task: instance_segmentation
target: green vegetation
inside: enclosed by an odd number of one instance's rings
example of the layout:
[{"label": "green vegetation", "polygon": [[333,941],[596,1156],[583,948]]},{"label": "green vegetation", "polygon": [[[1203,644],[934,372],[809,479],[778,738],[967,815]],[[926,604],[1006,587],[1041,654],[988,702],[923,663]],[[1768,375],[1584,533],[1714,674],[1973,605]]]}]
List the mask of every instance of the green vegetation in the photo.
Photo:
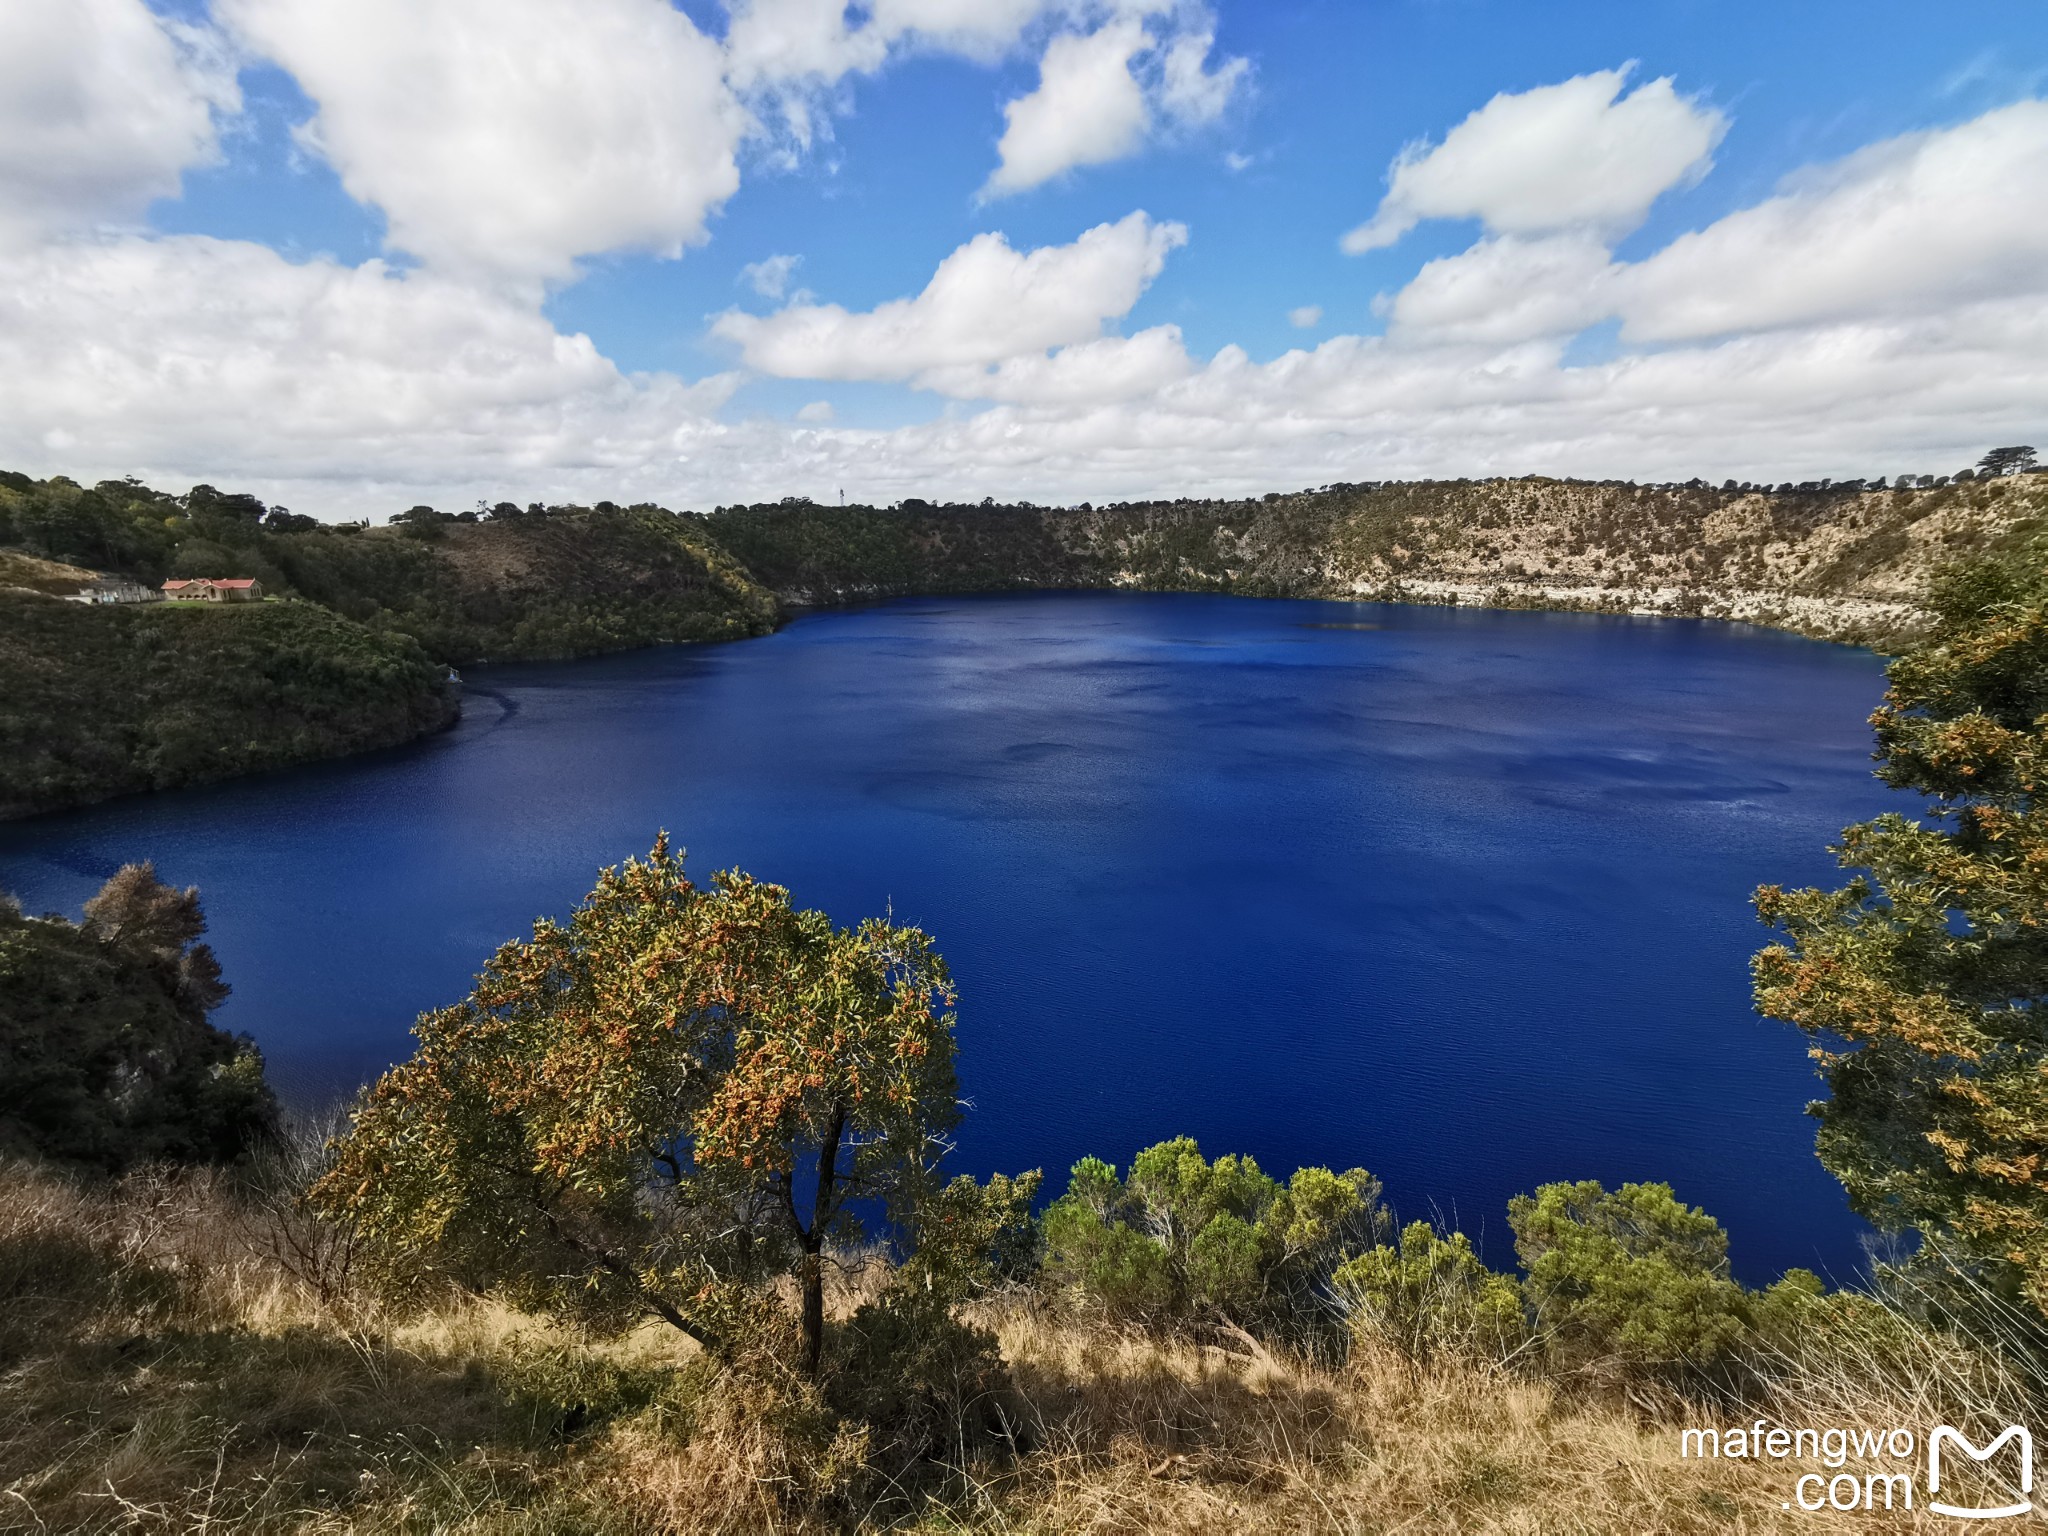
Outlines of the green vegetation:
[{"label": "green vegetation", "polygon": [[[926,935],[877,921],[845,929],[736,871],[698,888],[660,840],[649,857],[606,872],[570,920],[500,949],[464,1002],[421,1018],[417,1054],[364,1094],[343,1136],[274,1140],[254,1056],[203,1022],[223,991],[195,898],[127,869],[72,924],[18,920],[0,931],[0,1041],[42,1075],[8,1125],[11,1149],[87,1167],[235,1159],[235,1177],[141,1169],[119,1184],[0,1162],[0,1488],[42,1526],[111,1531],[145,1508],[158,1524],[280,1529],[540,1531],[1200,1529],[1223,1509],[1234,1532],[1400,1523],[1416,1528],[1796,1529],[1781,1462],[1677,1456],[1678,1427],[1710,1423],[1908,1425],[2025,1423],[2043,1407],[2038,1331],[1967,1270],[1880,1269],[1872,1292],[1830,1292],[1800,1270],[1758,1291],[1731,1278],[1725,1232],[1662,1184],[1553,1183],[1510,1203],[1520,1274],[1490,1271],[1466,1237],[1414,1222],[1397,1238],[1371,1175],[1307,1167],[1282,1180],[1181,1137],[1138,1152],[1126,1174],[1090,1157],[1037,1218],[1038,1176],[943,1182],[936,1165],[956,1116],[950,981]],[[97,1024],[71,1035],[48,1026],[86,1006]]]},{"label": "green vegetation", "polygon": [[[307,1221],[278,1188],[188,1174],[91,1183],[19,1165],[0,1168],[0,1481],[12,1525],[89,1533],[155,1528],[281,1532],[659,1533],[998,1532],[1409,1530],[1805,1531],[1855,1528],[1784,1509],[1785,1464],[1678,1457],[1678,1426],[1697,1422],[1926,1423],[1918,1384],[1967,1377],[1971,1357],[1924,1329],[1901,1340],[1886,1376],[1832,1378],[1785,1365],[1776,1397],[1671,1415],[1605,1389],[1450,1354],[1423,1366],[1362,1333],[1341,1365],[1233,1336],[1226,1345],[1094,1321],[1025,1286],[957,1308],[963,1326],[942,1333],[880,1326],[872,1291],[883,1270],[833,1271],[821,1386],[783,1379],[765,1365],[717,1365],[664,1323],[612,1337],[531,1317],[453,1290],[396,1313],[356,1287],[323,1294],[293,1248]],[[1989,1395],[1960,1405],[2011,1423],[2026,1405]],[[1858,1357],[1865,1336],[1840,1329],[1816,1343]]]},{"label": "green vegetation", "polygon": [[275,1133],[277,1111],[252,1042],[216,1029],[207,1017],[228,995],[211,949],[198,941],[206,929],[196,890],[175,891],[157,881],[150,864],[124,866],[85,907],[82,925],[56,917],[31,919],[0,898],[0,1154],[31,1155],[112,1172],[152,1163],[228,1162],[244,1157]]},{"label": "green vegetation", "polygon": [[1817,1106],[1820,1157],[1843,1182],[1858,1210],[1882,1228],[1920,1232],[1931,1263],[1964,1265],[2048,1315],[2048,884],[2048,811],[2036,798],[2048,770],[2048,541],[1951,569],[1932,594],[1937,625],[1927,644],[1893,663],[1886,701],[1875,717],[1883,780],[1930,797],[1918,820],[1894,814],[1847,829],[1836,853],[1845,868],[1864,871],[1839,891],[1762,889],[1757,909],[1789,937],[1756,958],[1757,1007],[1807,1031],[1831,1095]]},{"label": "green vegetation", "polygon": [[461,666],[478,660],[565,657],[666,642],[728,639],[766,632],[776,620],[774,603],[693,519],[650,507],[500,507],[459,516],[418,508],[380,529],[328,524],[203,485],[178,498],[129,479],[84,488],[60,477],[40,482],[0,473],[0,545],[15,543],[33,555],[126,574],[153,586],[170,576],[254,577],[273,595],[308,598],[368,627],[411,635],[434,659]]},{"label": "green vegetation", "polygon": [[1778,625],[1823,637],[1890,645],[1911,639],[1925,623],[1923,604],[1931,572],[1956,554],[2008,546],[2048,512],[2048,477],[2016,473],[1996,480],[1895,489],[1859,480],[1775,486],[1586,482],[1543,478],[1345,485],[1245,501],[1179,501],[1042,509],[1027,505],[937,506],[912,499],[893,509],[821,507],[802,500],[716,510],[709,530],[785,601],[818,603],[894,595],[1059,587],[1221,592],[1263,597],[1358,598],[1731,617]]},{"label": "green vegetation", "polygon": [[178,787],[323,757],[397,744],[452,722],[458,709],[454,685],[408,636],[376,633],[310,604],[90,606],[0,591],[0,817],[78,805],[126,792]]},{"label": "green vegetation", "polygon": [[795,498],[776,504],[721,508],[706,522],[711,535],[763,584],[790,601],[816,603],[916,594],[978,592],[1101,585],[1097,564],[1066,548],[1056,534],[1053,514],[1023,506],[934,506],[914,500],[893,511],[861,506],[827,508]]},{"label": "green vegetation", "polygon": [[525,1308],[616,1326],[655,1316],[720,1355],[738,1351],[762,1282],[794,1269],[799,1283],[802,1368],[815,1375],[822,1346],[824,1249],[857,1242],[856,1199],[911,1226],[937,1141],[956,1120],[948,976],[923,933],[875,921],[839,931],[819,912],[793,910],[786,891],[732,872],[696,888],[662,839],[647,860],[607,871],[565,927],[548,921],[492,958],[470,1000],[420,1020],[418,1054],[372,1087],[312,1197],[320,1210],[354,1227],[387,1283],[398,1288],[450,1281],[476,1289],[502,1288]]},{"label": "green vegetation", "polygon": [[487,521],[410,521],[390,529],[306,530],[263,537],[267,553],[292,590],[367,625],[410,633],[435,657],[461,666],[478,660],[568,657],[663,643],[726,640],[767,633],[778,619],[774,600],[691,519],[651,507],[619,508],[603,503],[594,509],[501,506]]},{"label": "green vegetation", "polygon": [[[666,642],[723,640],[764,633],[776,622],[776,604],[694,520],[650,507],[498,508],[483,520],[416,509],[386,529],[330,525],[203,485],[178,498],[129,480],[85,487],[0,473],[0,547],[0,594],[0,818],[405,742],[453,721],[460,705],[444,666],[484,659],[572,656]],[[273,602],[205,610],[55,603],[48,598],[78,591],[98,568],[155,586],[169,576],[255,577]]]},{"label": "green vegetation", "polygon": [[1111,1165],[1092,1157],[1075,1164],[1067,1191],[1045,1214],[1046,1276],[1119,1320],[1162,1326],[1201,1323],[1256,1327],[1305,1342],[1323,1319],[1321,1303],[1340,1267],[1383,1232],[1386,1222],[1378,1181],[1362,1170],[1300,1169],[1284,1185],[1263,1173],[1253,1159],[1227,1155],[1207,1163],[1192,1139],[1180,1138],[1140,1151],[1123,1181]]},{"label": "green vegetation", "polygon": [[[1932,634],[1895,664],[1877,727],[1882,777],[1930,797],[1926,812],[1848,829],[1845,890],[1759,893],[1785,936],[1757,959],[1758,1006],[1805,1029],[1830,1088],[1818,1147],[1861,1211],[1921,1243],[1850,1292],[1795,1270],[1764,1289],[1736,1281],[1721,1226],[1662,1184],[1549,1183],[1509,1204],[1517,1270],[1493,1270],[1465,1234],[1393,1222],[1369,1173],[1307,1167],[1283,1179],[1182,1137],[1139,1151],[1125,1171],[1088,1157],[1038,1216],[1039,1176],[943,1180],[939,1157],[957,1114],[948,972],[925,934],[876,921],[845,930],[737,871],[696,887],[666,845],[603,876],[573,918],[500,949],[467,999],[420,1020],[418,1053],[364,1095],[344,1135],[283,1140],[253,1051],[207,1021],[224,992],[195,896],[124,869],[73,923],[1,910],[0,1238],[0,1500],[32,1527],[526,1531],[1815,1529],[1785,1498],[1798,1466],[1747,1456],[1680,1459],[1679,1426],[2038,1424],[2048,1383],[2048,1044],[2042,1036],[2048,847],[2032,798],[2048,763],[2048,541],[2033,540],[2025,475],[1907,492],[1578,487],[1589,547],[1637,551],[1748,507],[1777,531],[1728,557],[1745,572],[1787,548],[1846,583],[1960,546],[1980,553],[1931,585]],[[535,514],[533,530],[618,526],[620,539],[680,537],[813,597],[856,594],[856,564],[916,591],[1009,574],[1251,591],[1370,567],[1409,579],[1483,538],[1517,538],[1516,482],[1465,488],[1368,487],[1220,508],[725,510],[704,525],[650,511]],[[441,685],[406,624],[498,625],[426,577],[349,618],[304,601],[234,609],[91,609],[14,595],[38,693],[7,692],[10,752],[30,740],[17,723],[64,700],[46,658],[76,644],[104,696],[170,647],[234,646],[214,670],[277,690]],[[462,523],[422,510],[377,533],[262,527],[241,549],[294,591],[332,603],[525,546],[520,514]],[[108,548],[148,544],[139,515],[74,521]],[[205,719],[163,684],[163,718]],[[166,560],[224,558],[171,539]]]},{"label": "green vegetation", "polygon": [[1812,1274],[1795,1270],[1765,1292],[1747,1291],[1730,1277],[1726,1234],[1708,1214],[1678,1202],[1666,1184],[1630,1184],[1610,1193],[1594,1182],[1549,1184],[1510,1203],[1509,1219],[1525,1274],[1519,1279],[1487,1270],[1465,1236],[1413,1222],[1393,1243],[1377,1180],[1361,1170],[1299,1169],[1284,1186],[1241,1157],[1206,1162],[1184,1137],[1138,1152],[1126,1182],[1096,1157],[1075,1164],[1066,1193],[1045,1212],[1044,1281],[1054,1291],[1111,1320],[1203,1334],[1249,1330],[1266,1339],[1326,1354],[1343,1326],[1425,1361],[1455,1354],[1496,1363],[1520,1358],[1564,1380],[1590,1374],[1620,1381],[1725,1388],[1767,1353],[1780,1351],[1823,1288]]},{"label": "green vegetation", "polygon": [[[203,484],[177,496],[125,479],[91,486],[0,472],[0,596],[73,593],[98,570],[155,585],[170,576],[254,577],[271,597],[320,606],[379,635],[411,638],[431,660],[448,663],[567,657],[660,643],[738,639],[772,630],[786,604],[832,603],[902,595],[1061,588],[1215,592],[1274,597],[1394,600],[1742,618],[1833,639],[1897,646],[1925,628],[1930,574],[1955,555],[2011,550],[2048,516],[2048,484],[2021,447],[1988,453],[1984,475],[1771,486],[1517,480],[1344,484],[1254,500],[1156,502],[1049,509],[1017,504],[822,507],[799,498],[693,516],[652,506],[408,508],[382,527],[328,524]],[[386,699],[361,726],[261,724],[206,768],[207,777],[394,741]],[[121,620],[95,611],[91,622],[11,637],[11,656],[47,670],[96,665],[118,650]],[[0,801],[3,816],[186,779],[129,774],[109,755],[90,752],[77,775]],[[166,685],[197,700],[236,695],[246,677],[230,669]],[[271,682],[311,700],[328,691],[320,676]],[[25,706],[13,718],[46,735],[70,733]],[[437,710],[413,711],[412,735],[441,723]],[[362,650],[339,629],[326,632],[342,651]]]}]

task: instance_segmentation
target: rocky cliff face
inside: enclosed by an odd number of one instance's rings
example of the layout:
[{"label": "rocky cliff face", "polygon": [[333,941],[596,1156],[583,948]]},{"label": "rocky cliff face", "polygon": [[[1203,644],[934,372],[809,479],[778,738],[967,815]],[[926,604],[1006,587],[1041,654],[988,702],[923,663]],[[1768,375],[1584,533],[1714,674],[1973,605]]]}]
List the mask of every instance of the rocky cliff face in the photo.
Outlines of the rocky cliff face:
[{"label": "rocky cliff face", "polygon": [[1823,638],[1891,646],[1910,638],[1923,621],[1921,605],[1931,574],[1950,558],[2003,545],[2048,515],[2048,475],[1917,490],[1765,493],[1532,479],[1347,486],[1241,502],[1173,502],[1065,509],[909,506],[891,511],[792,504],[721,511],[710,523],[717,537],[786,602],[827,602],[879,596],[1046,586],[1218,591],[1271,596],[1358,598],[1721,617],[1768,624]]}]

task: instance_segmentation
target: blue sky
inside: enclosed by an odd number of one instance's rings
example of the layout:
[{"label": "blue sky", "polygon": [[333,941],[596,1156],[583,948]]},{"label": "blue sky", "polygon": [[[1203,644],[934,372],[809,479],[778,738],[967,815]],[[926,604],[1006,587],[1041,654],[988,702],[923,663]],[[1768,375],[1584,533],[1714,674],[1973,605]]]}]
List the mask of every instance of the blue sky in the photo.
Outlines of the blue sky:
[{"label": "blue sky", "polygon": [[[1341,478],[1467,473],[1791,476],[1953,469],[1992,439],[2048,429],[2048,9],[2037,3],[1643,1],[1538,7],[1481,0],[883,0],[845,12],[832,0],[409,0],[25,0],[0,19],[1,262],[20,264],[0,309],[0,365],[42,386],[0,412],[0,457],[25,469],[244,483],[336,516],[432,497],[639,494],[679,504],[802,493],[1030,495],[1042,499],[1248,491]],[[1373,217],[1406,150],[1416,189],[1369,250],[1339,244]],[[892,310],[951,269],[956,299]],[[796,258],[779,288],[746,275],[772,257]]]}]

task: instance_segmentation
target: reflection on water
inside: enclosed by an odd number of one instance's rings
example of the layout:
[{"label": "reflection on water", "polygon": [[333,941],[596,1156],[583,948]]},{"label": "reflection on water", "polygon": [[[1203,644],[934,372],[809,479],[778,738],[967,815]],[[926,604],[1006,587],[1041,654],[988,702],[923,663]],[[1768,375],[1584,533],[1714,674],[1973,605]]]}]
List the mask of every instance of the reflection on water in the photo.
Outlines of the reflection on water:
[{"label": "reflection on water", "polygon": [[446,737],[375,756],[0,828],[0,880],[34,910],[76,908],[121,861],[153,857],[167,880],[200,885],[233,994],[222,1022],[257,1036],[287,1090],[305,1099],[344,1091],[405,1053],[413,1015],[456,998],[495,945],[575,903],[598,866],[644,850],[666,826],[700,872],[740,865],[849,920],[885,908],[934,932],[961,985],[962,1167],[1060,1170],[1090,1151],[1122,1163],[1137,1146],[1180,1132],[1283,1171],[1305,1161],[1369,1167],[1404,1214],[1456,1218],[1506,1262],[1505,1199],[1550,1178],[1664,1179],[1729,1225],[1739,1271],[1754,1279],[1796,1262],[1852,1270],[1859,1231],[1811,1151],[1813,1080],[1796,1033],[1750,1013],[1745,960],[1765,937],[1746,907],[1756,883],[1829,880],[1828,840],[1891,799],[1869,777],[1867,716],[1880,691],[1880,662],[1869,654],[1711,622],[1161,596],[1075,594],[910,602],[804,617],[766,640],[556,665],[475,669],[466,721]]}]

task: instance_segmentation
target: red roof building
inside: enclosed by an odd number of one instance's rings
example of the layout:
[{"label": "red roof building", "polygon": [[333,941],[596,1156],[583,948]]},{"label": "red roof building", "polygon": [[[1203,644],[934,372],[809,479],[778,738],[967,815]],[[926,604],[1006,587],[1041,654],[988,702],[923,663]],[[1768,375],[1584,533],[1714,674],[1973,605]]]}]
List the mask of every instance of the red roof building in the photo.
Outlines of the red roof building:
[{"label": "red roof building", "polygon": [[252,578],[194,578],[164,581],[162,591],[166,598],[198,601],[231,602],[259,600],[263,595],[260,582]]}]

